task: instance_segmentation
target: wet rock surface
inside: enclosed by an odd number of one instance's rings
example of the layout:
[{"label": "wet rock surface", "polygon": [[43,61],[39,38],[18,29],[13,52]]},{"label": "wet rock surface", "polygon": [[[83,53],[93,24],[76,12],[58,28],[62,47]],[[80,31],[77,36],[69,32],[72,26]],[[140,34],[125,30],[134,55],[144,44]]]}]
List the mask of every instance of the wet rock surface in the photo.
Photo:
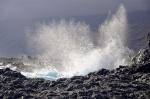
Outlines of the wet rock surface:
[{"label": "wet rock surface", "polygon": [[[98,71],[87,74],[89,75],[83,76],[77,76],[70,78],[62,78],[55,81],[51,81],[43,79],[38,78],[30,79],[32,78],[27,78],[20,73],[16,71],[14,71],[8,68],[4,69],[0,69],[0,99],[70,99],[74,98],[81,99],[130,99],[150,99],[150,50],[149,48],[141,51],[132,59],[132,64],[129,66],[121,66],[117,69],[113,70],[102,69]],[[19,64],[16,65],[20,66]]]},{"label": "wet rock surface", "polygon": [[16,99],[17,98],[25,99],[32,98],[46,98],[67,99],[72,98],[87,99],[89,98],[102,99],[149,99],[150,97],[150,63],[146,63],[144,64],[135,65],[129,66],[121,66],[118,68],[114,70],[109,71],[111,70],[102,69],[96,72],[93,72],[85,76],[77,76],[70,78],[63,78],[59,79],[56,81],[50,81],[36,78],[34,79],[27,78],[20,74],[19,72],[13,71],[8,68],[4,69],[0,69],[0,98]]}]

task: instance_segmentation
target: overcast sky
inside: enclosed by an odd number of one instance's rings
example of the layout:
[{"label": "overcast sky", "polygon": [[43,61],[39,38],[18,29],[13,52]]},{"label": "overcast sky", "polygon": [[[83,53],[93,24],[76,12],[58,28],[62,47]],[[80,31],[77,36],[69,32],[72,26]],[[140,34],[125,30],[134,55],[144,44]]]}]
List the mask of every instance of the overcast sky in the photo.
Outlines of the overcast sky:
[{"label": "overcast sky", "polygon": [[75,16],[90,15],[107,13],[109,10],[113,10],[117,8],[120,3],[123,3],[129,12],[141,10],[148,10],[150,5],[150,0],[0,0],[0,17],[2,21],[2,19],[17,18],[26,18],[43,17],[60,16],[58,17],[71,16]]},{"label": "overcast sky", "polygon": [[[124,4],[127,9],[128,12],[141,11],[145,11],[150,10],[150,0],[0,0],[0,56],[3,55],[14,55],[18,54],[27,53],[27,47],[25,35],[26,27],[27,25],[27,30],[32,24],[35,25],[38,21],[51,17],[53,18],[58,17],[62,18],[70,16],[74,17],[77,16],[82,16],[99,15],[103,14],[107,15],[107,14],[110,10],[112,11],[116,11],[116,10],[120,4]],[[92,18],[86,19],[92,23],[94,23],[100,21],[100,20],[94,17],[94,21]]]}]

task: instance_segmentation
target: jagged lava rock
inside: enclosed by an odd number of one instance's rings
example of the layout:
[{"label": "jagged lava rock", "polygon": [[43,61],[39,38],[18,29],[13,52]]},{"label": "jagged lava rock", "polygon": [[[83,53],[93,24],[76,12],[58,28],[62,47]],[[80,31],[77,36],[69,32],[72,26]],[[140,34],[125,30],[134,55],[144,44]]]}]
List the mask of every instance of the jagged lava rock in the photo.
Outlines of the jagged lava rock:
[{"label": "jagged lava rock", "polygon": [[51,81],[43,79],[38,78],[30,79],[32,78],[27,78],[19,73],[20,72],[10,70],[9,68],[4,69],[0,69],[0,99],[28,99],[32,98],[41,99],[48,99],[70,99],[74,98],[81,99],[92,99],[90,98],[97,99],[150,99],[150,50],[149,48],[139,52],[132,60],[132,62],[131,66],[120,66],[119,68],[112,70],[102,69],[98,71],[87,74],[89,75],[83,76],[77,76],[70,78],[62,78],[55,81]]},{"label": "jagged lava rock", "polygon": [[30,98],[61,98],[65,99],[74,98],[85,98],[106,99],[112,99],[112,97],[115,99],[146,99],[150,98],[150,63],[146,63],[148,64],[142,64],[134,66],[120,66],[120,67],[116,69],[111,71],[104,69],[89,74],[85,76],[76,76],[72,78],[62,78],[55,81],[50,81],[42,79],[37,78],[33,79],[27,78],[22,75],[18,72],[10,70],[9,68],[3,69],[0,70],[0,98],[25,98],[23,99]]}]

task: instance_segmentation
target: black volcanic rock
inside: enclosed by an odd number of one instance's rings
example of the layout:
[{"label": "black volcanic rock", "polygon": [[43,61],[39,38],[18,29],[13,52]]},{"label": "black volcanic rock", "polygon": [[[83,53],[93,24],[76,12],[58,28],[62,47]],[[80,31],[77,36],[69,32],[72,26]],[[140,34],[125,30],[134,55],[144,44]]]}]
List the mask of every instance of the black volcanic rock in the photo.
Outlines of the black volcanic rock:
[{"label": "black volcanic rock", "polygon": [[148,64],[141,64],[134,66],[120,66],[120,67],[116,69],[111,71],[104,69],[102,69],[96,72],[91,73],[85,76],[76,76],[72,78],[62,78],[55,81],[50,81],[42,79],[37,78],[33,79],[27,78],[22,75],[18,72],[10,70],[9,68],[3,69],[0,70],[0,98],[12,99],[21,98],[25,98],[23,99],[30,98],[55,98],[63,99],[76,98],[87,99],[91,98],[100,99],[113,99],[111,98],[118,99],[149,99],[150,97],[150,63],[146,63]]},{"label": "black volcanic rock", "polygon": [[141,51],[132,59],[132,63],[131,66],[120,66],[120,67],[113,70],[102,69],[98,71],[87,74],[89,75],[83,76],[77,76],[70,78],[62,78],[55,81],[51,81],[43,79],[38,78],[30,79],[32,78],[27,78],[20,73],[16,71],[12,71],[12,70],[8,68],[4,69],[0,69],[0,99],[34,99],[66,99],[70,99],[74,98],[81,99],[92,99],[90,98],[97,99],[150,99],[150,49],[145,49]]}]

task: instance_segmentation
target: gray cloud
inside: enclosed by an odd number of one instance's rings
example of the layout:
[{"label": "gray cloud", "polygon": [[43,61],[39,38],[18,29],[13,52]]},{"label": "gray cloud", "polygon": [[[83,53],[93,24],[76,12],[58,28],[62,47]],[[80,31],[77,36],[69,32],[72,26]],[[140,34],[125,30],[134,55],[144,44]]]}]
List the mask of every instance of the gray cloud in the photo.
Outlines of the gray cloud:
[{"label": "gray cloud", "polygon": [[117,8],[120,3],[124,3],[126,7],[127,7],[129,11],[141,10],[145,10],[146,5],[149,0],[110,0],[10,0],[1,0],[0,3],[1,8],[0,13],[2,14],[1,17],[6,18],[26,18],[30,17],[31,18],[35,17],[48,16],[67,16],[84,15],[101,14],[106,13],[110,10]]},{"label": "gray cloud", "polygon": [[[80,16],[97,15],[104,14],[108,13],[109,10],[113,11],[117,9],[121,2],[122,3],[123,3],[129,12],[148,10],[149,10],[149,8],[150,0],[0,0],[0,55],[11,55],[22,54],[26,53],[27,49],[25,34],[26,27],[29,27],[36,24],[36,22],[40,21],[39,18],[46,18],[58,16],[56,17],[76,16]],[[86,20],[91,21],[91,19],[93,23],[97,22],[97,20],[94,16],[94,21],[90,18],[86,19]]]},{"label": "gray cloud", "polygon": [[150,0],[144,0],[145,3],[144,3],[149,11],[150,9]]}]

